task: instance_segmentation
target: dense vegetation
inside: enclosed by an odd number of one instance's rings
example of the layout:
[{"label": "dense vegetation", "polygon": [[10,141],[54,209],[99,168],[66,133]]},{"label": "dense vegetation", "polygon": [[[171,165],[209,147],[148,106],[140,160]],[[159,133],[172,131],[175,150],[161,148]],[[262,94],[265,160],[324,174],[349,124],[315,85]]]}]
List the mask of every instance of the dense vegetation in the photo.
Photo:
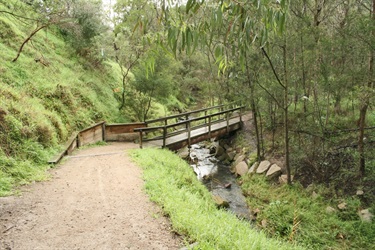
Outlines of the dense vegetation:
[{"label": "dense vegetation", "polygon": [[[292,238],[314,249],[325,246],[355,248],[366,248],[373,238],[374,228],[359,221],[357,210],[368,208],[375,213],[375,154],[374,139],[375,135],[374,88],[375,1],[368,0],[224,1],[203,1],[189,0],[178,6],[178,1],[118,0],[111,11],[102,12],[101,1],[77,0],[52,1],[46,0],[0,0],[0,195],[10,194],[15,185],[45,179],[46,160],[72,132],[100,120],[112,122],[139,121],[192,108],[240,100],[248,107],[254,117],[254,134],[257,142],[256,159],[273,158],[281,162],[291,184],[294,176],[294,186],[275,188],[282,193],[289,191],[292,196],[283,200],[268,190],[270,186],[255,178],[244,177],[244,192],[251,196],[250,205],[266,207],[263,217],[273,221],[266,230],[271,235],[287,239],[293,227],[294,210],[313,229],[303,229]],[[322,226],[338,228],[335,237],[346,237],[341,245],[331,237],[323,238],[319,232],[325,231],[312,222],[316,213],[308,215],[306,201],[313,202],[313,211],[325,210],[323,200],[334,203],[339,200],[347,201],[352,209],[338,220],[336,215],[325,215]],[[317,193],[318,198],[311,201],[311,197],[297,196],[307,187]],[[310,245],[302,234],[309,234],[319,243]],[[257,195],[248,192],[256,187],[262,191]],[[358,240],[346,244],[354,238],[364,240],[363,246]],[[364,192],[360,199],[355,195],[358,190]],[[282,212],[276,218],[275,208]],[[242,146],[247,147],[247,141],[241,141]]]}]

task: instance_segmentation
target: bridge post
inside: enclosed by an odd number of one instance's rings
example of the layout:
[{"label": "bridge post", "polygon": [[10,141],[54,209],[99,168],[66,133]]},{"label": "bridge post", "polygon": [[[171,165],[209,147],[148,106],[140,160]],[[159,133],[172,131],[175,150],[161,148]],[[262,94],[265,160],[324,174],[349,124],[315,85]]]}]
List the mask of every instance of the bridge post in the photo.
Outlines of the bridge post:
[{"label": "bridge post", "polygon": [[188,145],[190,148],[191,144],[191,127],[190,120],[188,120],[187,125],[188,139]]},{"label": "bridge post", "polygon": [[240,121],[242,125],[242,106],[240,109],[240,114],[239,112],[240,116]]},{"label": "bridge post", "polygon": [[139,141],[140,145],[141,150],[143,147],[142,143],[143,145],[143,133],[141,128],[139,131],[139,137],[140,143]]},{"label": "bridge post", "polygon": [[229,112],[226,112],[226,123],[227,127],[226,128],[226,132],[229,133]]},{"label": "bridge post", "polygon": [[209,136],[211,139],[211,116],[210,114],[208,118],[209,122],[208,121],[209,124]]},{"label": "bridge post", "polygon": [[166,144],[167,129],[164,125],[163,130],[163,144],[162,148],[165,148]]}]

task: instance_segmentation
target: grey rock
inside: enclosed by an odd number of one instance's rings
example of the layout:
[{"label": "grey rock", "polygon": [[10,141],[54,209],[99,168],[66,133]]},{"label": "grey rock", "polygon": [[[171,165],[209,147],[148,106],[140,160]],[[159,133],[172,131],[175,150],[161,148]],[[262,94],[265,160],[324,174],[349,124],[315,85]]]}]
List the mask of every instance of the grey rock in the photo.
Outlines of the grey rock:
[{"label": "grey rock", "polygon": [[250,168],[248,172],[250,175],[250,173],[254,173],[259,165],[258,161],[257,163],[256,161]]},{"label": "grey rock", "polygon": [[343,210],[347,208],[347,203],[345,202],[343,202],[339,204],[338,205],[337,207],[341,210]]},{"label": "grey rock", "polygon": [[233,164],[233,166],[235,166],[241,162],[245,160],[246,156],[245,155],[241,155],[238,157],[237,158]]},{"label": "grey rock", "polygon": [[[287,184],[287,175],[286,174],[284,175],[279,176],[279,183],[282,184]],[[293,181],[294,177],[295,176],[291,175],[291,181]]]},{"label": "grey rock", "polygon": [[183,148],[178,151],[178,153],[179,157],[183,159],[187,159],[189,155],[189,149],[186,147]]},{"label": "grey rock", "polygon": [[273,164],[269,169],[266,174],[267,179],[269,180],[278,178],[282,173],[281,169],[277,164]]},{"label": "grey rock", "polygon": [[364,191],[362,190],[357,190],[356,194],[357,196],[361,196],[364,195]]},{"label": "grey rock", "polygon": [[373,216],[375,216],[368,210],[370,209],[364,209],[360,211],[359,210],[359,215],[362,221],[371,223],[372,221]]},{"label": "grey rock", "polygon": [[215,195],[214,194],[213,199],[215,203],[218,208],[228,208],[229,206],[229,202],[225,200],[221,197],[217,195]]},{"label": "grey rock", "polygon": [[230,161],[234,161],[233,160],[236,155],[236,152],[234,151],[232,151],[226,154],[228,154],[228,158]]},{"label": "grey rock", "polygon": [[262,161],[259,165],[256,171],[256,173],[261,174],[265,173],[266,172],[267,172],[271,165],[271,163],[267,160],[263,161]]},{"label": "grey rock", "polygon": [[225,153],[225,149],[222,147],[218,145],[216,149],[215,156],[218,157],[224,154]]},{"label": "grey rock", "polygon": [[336,209],[332,208],[334,207],[328,206],[326,209],[326,213],[332,213],[336,212]]},{"label": "grey rock", "polygon": [[318,194],[314,191],[313,190],[312,197],[314,199],[316,199],[318,196]]},{"label": "grey rock", "polygon": [[236,165],[235,169],[235,173],[238,175],[242,176],[246,174],[247,174],[248,170],[248,166],[246,162],[244,161],[240,162],[240,163]]}]

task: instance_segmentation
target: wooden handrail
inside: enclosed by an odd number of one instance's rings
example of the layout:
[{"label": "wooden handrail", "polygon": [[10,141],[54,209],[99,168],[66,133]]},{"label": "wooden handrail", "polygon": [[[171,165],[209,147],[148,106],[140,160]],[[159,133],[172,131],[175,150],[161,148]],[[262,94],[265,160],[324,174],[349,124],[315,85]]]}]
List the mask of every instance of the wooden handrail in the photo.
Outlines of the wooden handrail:
[{"label": "wooden handrail", "polygon": [[186,117],[192,114],[198,113],[201,112],[205,112],[205,116],[208,110],[212,110],[213,109],[231,105],[238,103],[236,102],[231,102],[233,103],[223,104],[207,108],[200,109],[192,111],[182,113],[169,116],[168,116],[161,118],[150,120],[145,121],[146,124],[150,124],[164,121],[166,126],[167,124],[167,120],[171,119],[175,119],[181,117]]},{"label": "wooden handrail", "polygon": [[[188,136],[189,146],[190,144],[190,140],[191,130],[196,127],[191,127],[191,123],[194,122],[201,120],[205,120],[205,125],[208,118],[209,124],[208,122],[209,128],[209,133],[211,136],[211,128],[212,124],[216,122],[216,121],[212,122],[212,117],[219,116],[224,114],[226,115],[224,120],[226,120],[227,124],[227,131],[229,131],[229,113],[235,111],[240,110],[239,117],[240,115],[240,121],[242,121],[242,109],[246,107],[245,106],[241,106],[239,107],[230,109],[218,112],[211,114],[193,118],[171,124],[168,125],[166,121],[164,126],[159,126],[150,127],[142,128],[136,128],[135,127],[134,132],[139,132],[140,142],[140,146],[142,149],[143,137],[143,133],[146,132],[151,132],[159,130],[163,130],[162,141],[163,139],[163,147],[167,146],[166,145],[166,138],[168,138],[168,129],[173,127],[180,126],[185,124],[186,125],[186,129],[179,132],[179,133],[188,132]],[[161,119],[157,119],[155,120],[161,121],[165,120],[162,118]],[[177,118],[174,116],[169,116],[172,117]],[[181,114],[178,116],[182,116]],[[222,106],[224,105],[219,105]],[[205,109],[208,110],[210,109]]]}]

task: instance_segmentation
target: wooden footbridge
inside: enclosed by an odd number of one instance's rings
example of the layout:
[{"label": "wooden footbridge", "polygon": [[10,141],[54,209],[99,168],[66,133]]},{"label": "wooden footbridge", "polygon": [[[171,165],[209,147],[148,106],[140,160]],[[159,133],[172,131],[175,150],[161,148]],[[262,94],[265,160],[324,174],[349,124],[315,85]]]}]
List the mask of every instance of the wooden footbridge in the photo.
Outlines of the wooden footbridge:
[{"label": "wooden footbridge", "polygon": [[[174,150],[187,146],[212,138],[224,135],[242,128],[242,113],[245,106],[236,106],[232,104],[227,105],[221,105],[197,110],[174,115],[152,120],[145,121],[146,127],[139,128],[135,128],[134,131],[139,133],[139,143],[141,148],[145,146],[153,146],[167,148]],[[150,124],[157,124],[151,127]]]},{"label": "wooden footbridge", "polygon": [[73,133],[60,152],[53,156],[48,162],[52,164],[56,164],[66,155],[70,155],[76,148],[101,141],[139,141],[140,147],[147,146],[153,146],[167,148],[174,150],[197,143],[204,140],[224,135],[241,128],[242,124],[242,114],[244,107],[232,104],[222,105],[197,110],[138,123],[116,124],[108,124],[104,121],[100,122],[80,131]]}]

